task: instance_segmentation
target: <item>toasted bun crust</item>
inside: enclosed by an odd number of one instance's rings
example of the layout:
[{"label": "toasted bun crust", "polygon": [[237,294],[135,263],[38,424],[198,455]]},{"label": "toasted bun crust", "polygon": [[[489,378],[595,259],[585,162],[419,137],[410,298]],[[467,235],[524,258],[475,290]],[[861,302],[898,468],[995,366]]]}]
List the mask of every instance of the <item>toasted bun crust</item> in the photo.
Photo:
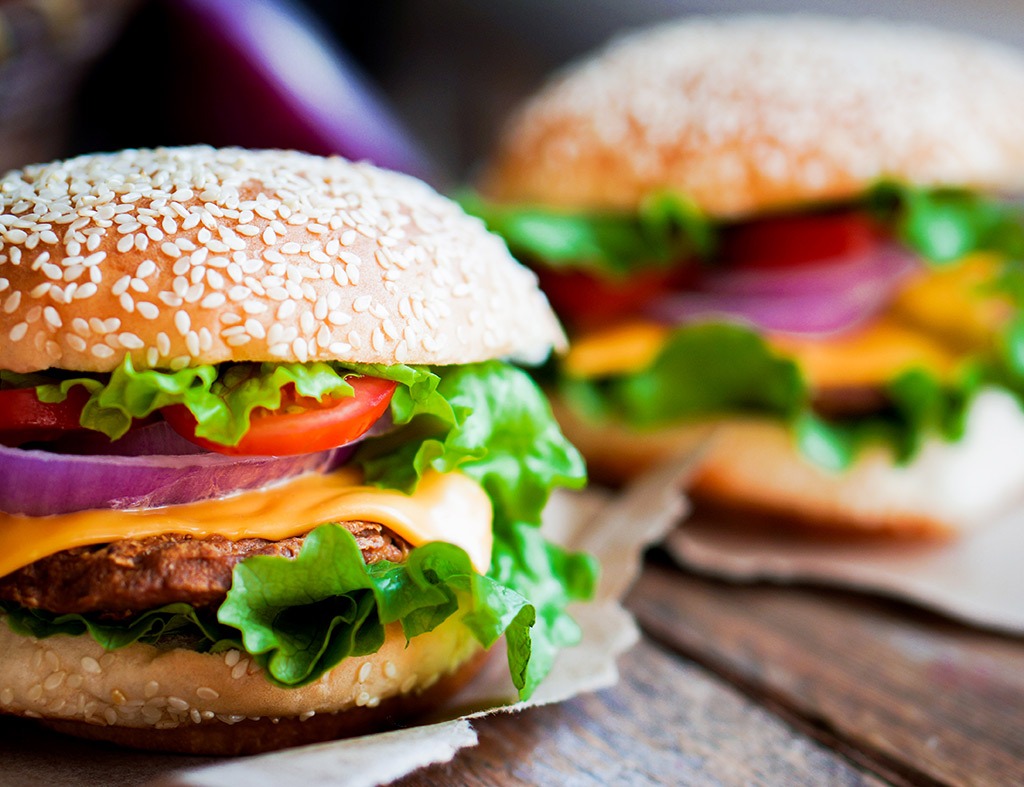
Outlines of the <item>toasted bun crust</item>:
[{"label": "toasted bun crust", "polygon": [[888,176],[920,184],[946,184],[1014,191],[1024,188],[1024,58],[1012,50],[963,36],[891,22],[775,15],[691,19],[630,35],[559,75],[511,120],[483,180],[484,193],[501,201],[545,204],[570,209],[634,209],[650,193],[669,189],[689,196],[710,216],[735,217],[817,201],[854,198],[876,179]]},{"label": "toasted bun crust", "polygon": [[430,364],[465,363],[508,356],[537,361],[565,339],[533,276],[510,257],[503,243],[455,205],[415,179],[362,164],[292,152],[191,147],[91,155],[13,171],[0,181],[0,368],[23,373],[50,368],[100,372],[113,370],[129,353],[137,367],[172,367],[228,361],[340,361]]},{"label": "toasted bun crust", "polygon": [[257,752],[368,731],[395,723],[411,713],[433,708],[470,678],[480,662],[480,647],[461,623],[452,618],[433,631],[406,641],[397,623],[387,627],[385,645],[374,655],[346,659],[318,682],[298,688],[280,688],[271,684],[247,655],[234,651],[212,654],[180,649],[164,650],[140,643],[109,653],[88,636],[57,636],[42,640],[18,635],[0,620],[0,712],[42,720],[56,730],[140,748],[200,754],[232,755]]},{"label": "toasted bun crust", "polygon": [[696,502],[715,509],[747,512],[752,523],[762,515],[774,521],[787,520],[813,528],[894,536],[919,537],[950,536],[976,528],[1024,498],[1024,469],[1019,446],[1024,445],[1024,416],[1013,396],[993,389],[980,394],[970,409],[964,438],[952,443],[933,437],[914,460],[905,466],[895,466],[890,452],[882,447],[865,450],[850,469],[835,473],[812,464],[799,454],[785,425],[764,419],[731,420],[718,423],[712,431],[708,424],[690,425],[639,436],[620,427],[604,428],[571,417],[561,423],[566,434],[584,453],[594,475],[621,482],[705,438],[690,491]]},{"label": "toasted bun crust", "polygon": [[583,418],[557,396],[552,395],[550,399],[553,412],[563,432],[584,456],[587,464],[588,478],[616,486],[640,475],[656,465],[691,452],[705,452],[719,425],[712,423],[691,423],[650,431],[638,432],[619,424],[609,422],[595,423]]}]

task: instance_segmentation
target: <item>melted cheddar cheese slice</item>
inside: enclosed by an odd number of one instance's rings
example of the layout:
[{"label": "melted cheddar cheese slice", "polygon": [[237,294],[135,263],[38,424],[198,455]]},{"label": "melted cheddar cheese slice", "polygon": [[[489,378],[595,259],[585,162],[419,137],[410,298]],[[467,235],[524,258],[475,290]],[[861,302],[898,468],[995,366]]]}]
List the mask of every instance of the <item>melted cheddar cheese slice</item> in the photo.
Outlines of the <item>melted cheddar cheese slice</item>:
[{"label": "melted cheddar cheese slice", "polygon": [[899,293],[890,307],[890,312],[896,319],[939,338],[951,346],[968,351],[989,348],[997,332],[1012,316],[1012,305],[1005,295],[993,291],[992,285],[999,275],[1000,261],[996,255],[978,254],[966,258],[960,263],[941,269],[924,272],[910,281]]},{"label": "melted cheddar cheese slice", "polygon": [[909,368],[923,368],[935,374],[940,380],[948,377],[955,367],[957,356],[926,335],[901,325],[887,318],[882,318],[864,327],[827,340],[801,338],[789,336],[773,336],[768,339],[770,345],[782,354],[796,361],[811,387],[817,389],[845,387],[881,387]]},{"label": "melted cheddar cheese slice", "polygon": [[671,332],[671,328],[660,324],[648,322],[632,322],[600,329],[596,331],[573,337],[570,348],[563,361],[563,367],[570,376],[586,379],[616,375],[622,375],[643,370],[653,362],[661,350]]},{"label": "melted cheddar cheese slice", "polygon": [[358,472],[344,469],[327,475],[313,474],[267,489],[242,493],[232,497],[161,508],[123,511],[93,510],[43,517],[0,513],[0,577],[49,555],[71,548],[169,533],[187,534],[199,538],[218,535],[234,540],[252,537],[277,540],[300,535],[323,523],[363,520],[382,524],[415,546],[432,541],[446,541],[465,549],[478,572],[487,573],[493,544],[491,499],[475,481],[459,473],[440,474],[429,470],[413,494],[362,485]]}]

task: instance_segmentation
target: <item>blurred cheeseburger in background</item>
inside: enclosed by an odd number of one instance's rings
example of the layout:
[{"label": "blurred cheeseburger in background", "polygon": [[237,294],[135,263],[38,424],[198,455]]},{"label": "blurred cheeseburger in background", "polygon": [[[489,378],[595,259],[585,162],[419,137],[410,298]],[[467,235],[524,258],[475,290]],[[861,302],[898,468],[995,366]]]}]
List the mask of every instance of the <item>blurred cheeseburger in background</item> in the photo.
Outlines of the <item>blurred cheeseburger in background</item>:
[{"label": "blurred cheeseburger in background", "polygon": [[989,518],[1024,492],[1024,324],[1019,307],[1024,297],[1024,231],[1014,197],[1024,191],[1024,59],[1011,50],[956,35],[882,22],[795,17],[688,20],[632,35],[559,75],[513,118],[468,205],[506,238],[514,253],[537,269],[551,301],[570,328],[572,351],[549,370],[563,425],[603,477],[622,480],[719,426],[692,486],[703,506],[849,530],[919,535],[953,533]]},{"label": "blurred cheeseburger in background", "polygon": [[556,650],[579,637],[565,605],[590,594],[595,572],[590,558],[565,553],[538,534],[539,515],[553,487],[583,483],[582,461],[558,430],[543,395],[525,374],[501,359],[538,362],[565,339],[535,280],[480,223],[418,181],[366,165],[296,153],[196,147],[87,156],[11,172],[0,186],[0,712],[39,719],[57,730],[138,747],[218,754],[250,752],[364,731],[434,706],[471,676],[483,650],[505,635],[512,681],[526,697],[549,670]]}]

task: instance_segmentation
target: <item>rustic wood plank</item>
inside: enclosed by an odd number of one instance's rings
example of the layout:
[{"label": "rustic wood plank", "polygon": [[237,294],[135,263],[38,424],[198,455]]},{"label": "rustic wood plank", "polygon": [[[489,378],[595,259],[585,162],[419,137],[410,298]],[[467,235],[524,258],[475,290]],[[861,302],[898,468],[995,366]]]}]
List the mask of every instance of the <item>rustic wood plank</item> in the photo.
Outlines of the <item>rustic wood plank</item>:
[{"label": "rustic wood plank", "polygon": [[645,640],[621,660],[622,681],[614,688],[555,706],[529,709],[519,714],[484,718],[474,722],[480,737],[479,746],[461,752],[452,763],[425,769],[397,783],[406,787],[429,785],[642,785],[665,784],[710,785],[874,785],[882,783],[791,727],[700,668]]},{"label": "rustic wood plank", "polygon": [[732,585],[690,575],[663,564],[650,564],[628,600],[645,631],[681,655],[695,660],[754,697],[779,709],[822,739],[866,762],[877,772],[891,772],[917,783],[993,785],[1024,784],[1024,641],[975,630],[905,606],[854,594],[819,589]]}]

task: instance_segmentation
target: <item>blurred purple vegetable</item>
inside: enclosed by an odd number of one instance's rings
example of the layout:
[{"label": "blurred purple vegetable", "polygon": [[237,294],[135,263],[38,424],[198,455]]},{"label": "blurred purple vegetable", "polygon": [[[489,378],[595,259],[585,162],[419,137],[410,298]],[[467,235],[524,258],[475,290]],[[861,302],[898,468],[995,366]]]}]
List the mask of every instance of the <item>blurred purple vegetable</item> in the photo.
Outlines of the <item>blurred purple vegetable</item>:
[{"label": "blurred purple vegetable", "polygon": [[211,144],[300,149],[323,155],[333,153],[433,180],[434,169],[426,155],[401,125],[351,59],[317,25],[315,19],[301,7],[284,0],[165,0],[164,6],[173,18],[182,20],[177,57],[190,66],[184,72],[199,76],[177,94],[188,98],[187,112],[198,113],[191,123]]}]

